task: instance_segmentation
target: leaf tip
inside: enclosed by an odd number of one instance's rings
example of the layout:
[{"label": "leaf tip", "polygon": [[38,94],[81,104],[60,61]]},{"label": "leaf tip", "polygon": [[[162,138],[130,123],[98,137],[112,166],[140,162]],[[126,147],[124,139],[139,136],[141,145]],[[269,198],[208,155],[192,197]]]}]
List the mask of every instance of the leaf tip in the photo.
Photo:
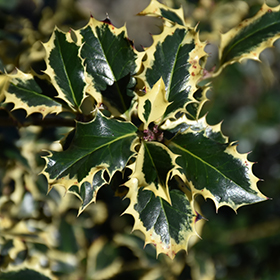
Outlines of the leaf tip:
[{"label": "leaf tip", "polygon": [[48,195],[52,189],[54,187],[50,185],[48,186],[47,195]]},{"label": "leaf tip", "polygon": [[195,210],[196,216],[195,217],[195,221],[194,222],[196,223],[201,220],[209,221],[207,220],[209,219],[207,219],[196,211]]},{"label": "leaf tip", "polygon": [[100,22],[102,22],[106,24],[108,24],[112,26],[114,26],[110,18],[109,19],[109,15],[110,14],[106,13],[106,18],[105,19]]}]

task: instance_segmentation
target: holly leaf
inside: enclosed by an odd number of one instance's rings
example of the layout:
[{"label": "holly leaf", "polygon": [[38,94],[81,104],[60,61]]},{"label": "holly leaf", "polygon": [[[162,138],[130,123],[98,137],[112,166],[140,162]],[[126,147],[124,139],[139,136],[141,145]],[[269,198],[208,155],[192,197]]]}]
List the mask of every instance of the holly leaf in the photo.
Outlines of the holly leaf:
[{"label": "holly leaf", "polygon": [[49,41],[43,45],[46,51],[46,56],[45,60],[47,68],[44,72],[49,76],[53,85],[56,89],[58,93],[58,98],[60,98],[66,102],[73,111],[80,112],[79,108],[85,96],[86,84],[84,71],[84,67],[82,64],[82,60],[79,55],[79,46],[71,39],[71,32],[65,33],[56,28],[55,29]]},{"label": "holly leaf", "polygon": [[133,47],[131,42],[127,37],[127,32],[125,27],[117,28],[111,24],[109,18],[103,22],[98,21],[93,18],[91,18],[87,26],[76,32],[78,38],[81,42],[81,50],[80,54],[83,59],[83,63],[86,70],[87,79],[90,84],[87,91],[95,98],[99,104],[103,102],[114,115],[123,114],[130,108],[134,94],[133,90],[136,84],[136,80],[133,76],[139,71],[143,54],[138,53]]},{"label": "holly leaf", "polygon": [[97,193],[99,189],[107,183],[103,176],[104,172],[104,168],[103,170],[97,171],[93,177],[93,179],[91,183],[86,181],[85,182],[81,184],[80,188],[76,185],[74,185],[69,188],[69,192],[73,193],[74,194],[81,200],[82,204],[79,209],[78,216],[85,210],[87,206],[93,202],[96,202]]},{"label": "holly leaf", "polygon": [[280,6],[272,8],[268,6],[264,3],[259,12],[253,17],[249,19],[246,19],[240,23],[237,27],[229,31],[221,36],[220,57],[220,68],[218,74],[226,65],[241,61],[245,59],[252,59],[259,60],[259,56],[262,51],[268,47],[272,47],[274,42],[280,37]]},{"label": "holly leaf", "polygon": [[184,12],[182,8],[177,9],[173,9],[163,4],[162,4],[155,0],[151,0],[150,4],[142,11],[137,15],[146,16],[151,16],[163,18],[166,20],[170,21],[172,23],[177,23],[181,25],[185,25],[184,14]]},{"label": "holly leaf", "polygon": [[140,119],[144,124],[144,129],[147,129],[149,124],[153,122],[157,123],[157,121],[161,121],[162,114],[166,109],[168,107],[169,103],[166,99],[165,92],[165,87],[164,83],[162,79],[160,79],[153,87],[153,88],[144,95],[143,96],[139,96],[138,107],[138,115]]},{"label": "holly leaf", "polygon": [[[47,178],[49,183],[49,190],[55,185],[61,185],[67,190],[73,185],[77,185],[81,193],[81,185],[85,182],[93,182],[95,174],[100,170],[107,169],[110,179],[115,172],[123,170],[129,160],[134,154],[134,143],[137,139],[136,128],[132,123],[119,121],[114,119],[109,119],[103,116],[98,110],[96,116],[90,123],[77,123],[75,134],[71,143],[66,150],[59,152],[52,151],[49,156],[45,157],[46,163],[43,173]],[[105,182],[101,180],[101,183]]]},{"label": "holly leaf", "polygon": [[170,199],[168,183],[173,170],[177,167],[175,161],[177,156],[175,155],[162,144],[158,142],[149,142],[143,141],[137,154],[137,157],[135,163],[131,168],[133,172],[130,178],[137,178],[139,186],[152,191],[155,195],[160,197],[171,203]]},{"label": "holly leaf", "polygon": [[197,81],[202,77],[202,69],[198,61],[205,55],[204,48],[205,45],[199,41],[198,35],[194,29],[188,28],[176,24],[172,27],[165,26],[163,32],[159,35],[153,36],[154,41],[153,45],[146,50],[147,59],[143,61],[144,71],[138,76],[144,81],[146,85],[147,92],[153,88],[153,87],[161,77],[165,85],[166,97],[167,101],[170,103],[165,112],[162,112],[163,118],[167,119],[175,116],[177,112],[186,112],[186,105],[192,102],[199,102],[192,96],[198,89],[196,85]]},{"label": "holly leaf", "polygon": [[26,74],[17,69],[17,73],[8,75],[7,76],[9,80],[9,85],[5,93],[5,103],[13,103],[14,105],[13,110],[20,109],[24,109],[28,115],[35,113],[41,113],[44,118],[47,114],[54,113],[58,114],[58,113],[62,112],[62,105],[56,101],[49,97],[43,94],[41,87],[37,84],[32,74]]},{"label": "holly leaf", "polygon": [[[235,143],[229,143],[227,138],[222,135],[220,131],[220,125],[216,126],[209,126],[205,120],[203,129],[193,129],[191,126],[181,133],[177,133],[168,144],[168,148],[175,154],[180,154],[176,161],[180,168],[175,173],[181,177],[190,188],[193,196],[200,194],[205,198],[209,198],[213,200],[217,209],[224,205],[229,206],[236,211],[241,206],[258,202],[268,198],[261,194],[257,187],[257,183],[258,179],[252,174],[252,163],[248,161],[246,154],[238,154]],[[203,120],[197,128],[202,127]]]},{"label": "holly leaf", "polygon": [[194,227],[197,215],[192,206],[191,203],[186,194],[176,189],[170,191],[171,204],[170,204],[159,196],[155,196],[153,192],[149,190],[145,190],[138,182],[137,178],[133,178],[125,184],[129,189],[128,193],[126,197],[130,199],[130,204],[123,214],[129,214],[133,216],[135,221],[133,230],[140,230],[145,236],[145,244],[151,243],[156,246],[157,254],[163,253],[166,254],[173,259],[178,251],[187,249],[188,242],[191,236],[196,235]]}]

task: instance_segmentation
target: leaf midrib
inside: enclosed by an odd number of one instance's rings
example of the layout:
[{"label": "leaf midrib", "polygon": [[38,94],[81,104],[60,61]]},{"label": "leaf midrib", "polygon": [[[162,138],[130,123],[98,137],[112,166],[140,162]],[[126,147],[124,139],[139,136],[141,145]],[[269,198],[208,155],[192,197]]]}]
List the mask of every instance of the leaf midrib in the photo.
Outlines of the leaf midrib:
[{"label": "leaf midrib", "polygon": [[[266,29],[271,27],[272,26],[279,24],[279,20],[278,22],[273,23],[265,26],[265,27],[261,29],[262,28],[257,29],[256,31],[251,33],[246,36],[244,36],[234,44],[233,44],[231,48],[228,49],[227,53],[222,57],[226,58],[231,51],[233,49],[242,42],[248,39],[258,33],[258,32],[266,30]],[[232,41],[241,33],[237,33],[235,37],[231,39],[233,40],[230,41]],[[249,26],[250,25],[248,25],[244,27],[244,29]],[[263,40],[261,43],[265,41],[267,41],[268,40]],[[223,58],[222,64],[224,63],[224,59]],[[242,31],[242,30],[243,29],[239,30]],[[259,19],[261,19],[260,17]]]},{"label": "leaf midrib", "polygon": [[[125,102],[122,96],[119,85],[114,72],[112,68],[110,63],[108,62],[107,57],[107,56],[103,47],[103,46],[102,42],[97,34],[96,35],[92,29],[91,29],[93,33],[96,37],[102,50],[103,56],[105,58],[106,62],[110,69],[113,77],[114,79],[113,83],[115,83],[119,97],[121,101],[123,107],[126,112],[128,108],[126,108]],[[114,42],[113,40],[108,48],[109,51],[110,49],[117,37],[116,35],[114,38]],[[91,45],[87,44],[90,48],[94,49]],[[117,55],[115,55],[114,60],[116,56]],[[125,68],[124,66],[123,69]],[[107,52],[109,52],[108,50]]]},{"label": "leaf midrib", "polygon": [[[116,142],[122,139],[132,137],[130,136],[135,136],[135,133],[129,133],[131,134],[127,134],[109,142],[106,142],[106,144],[104,144],[95,148],[89,152],[80,157],[76,160],[72,162],[73,163],[64,168],[66,169],[61,169],[61,172],[55,177],[58,177],[63,173],[73,166],[74,165],[79,161],[83,159],[96,151],[106,146],[108,146],[115,142]],[[74,145],[71,147],[75,147],[79,149],[83,149],[81,147]]]},{"label": "leaf midrib", "polygon": [[[64,71],[70,88],[72,97],[74,102],[76,106],[78,105],[77,102],[74,91],[72,85],[72,84],[69,77],[68,72],[65,65],[65,62],[61,49],[60,41],[58,45],[58,51],[59,51],[63,66]],[[72,43],[71,43],[66,40],[66,36],[65,35],[65,40],[70,44],[74,44]],[[58,40],[59,41],[59,40],[57,36],[56,37]]]},{"label": "leaf midrib", "polygon": [[223,177],[228,180],[235,183],[235,184],[243,189],[242,186],[241,186],[234,180],[230,178],[229,178],[218,169],[216,168],[212,165],[201,158],[197,156],[188,150],[179,145],[174,142],[170,143],[177,148],[187,153],[201,162],[214,170],[218,173]]},{"label": "leaf midrib", "polygon": [[[37,91],[27,89],[23,87],[20,87],[19,84],[12,83],[13,86],[15,87],[19,90],[24,92],[31,93],[39,97],[40,98],[48,99],[49,101],[53,101],[53,102],[58,104],[61,105],[48,96],[44,95],[41,93],[35,92]],[[21,99],[20,98],[16,96],[19,100],[23,100]]]}]

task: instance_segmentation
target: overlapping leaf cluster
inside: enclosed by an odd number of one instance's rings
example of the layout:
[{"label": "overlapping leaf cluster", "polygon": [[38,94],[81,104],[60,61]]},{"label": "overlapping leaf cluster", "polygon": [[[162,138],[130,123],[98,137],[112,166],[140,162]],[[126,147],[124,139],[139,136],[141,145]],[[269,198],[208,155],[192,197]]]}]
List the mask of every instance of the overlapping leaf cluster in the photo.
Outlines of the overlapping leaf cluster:
[{"label": "overlapping leaf cluster", "polygon": [[[55,188],[46,196],[46,181],[43,175],[37,176],[45,163],[39,156],[42,149],[48,148],[49,142],[48,128],[30,126],[21,129],[18,135],[8,130],[16,131],[16,129],[1,128],[1,145],[7,147],[1,152],[0,165],[0,172],[3,176],[0,185],[0,279],[42,279],[47,280],[82,279],[86,278],[98,280],[116,277],[126,278],[122,275],[138,275],[140,270],[141,275],[147,276],[155,273],[165,271],[165,277],[177,278],[185,266],[184,258],[178,258],[172,262],[165,255],[155,261],[155,249],[151,246],[144,251],[142,237],[134,235],[130,235],[129,220],[119,216],[123,208],[122,204],[117,205],[119,198],[113,198],[110,191],[105,193],[98,203],[86,208],[81,216],[77,219],[76,215],[80,205],[80,200],[70,194],[65,196],[63,188]],[[65,128],[61,127],[54,130],[55,137],[63,132]],[[21,144],[13,145],[20,136]],[[18,112],[13,112],[15,117]]]},{"label": "overlapping leaf cluster", "polygon": [[[81,199],[80,214],[90,203],[95,201],[100,188],[113,180],[118,171],[123,174],[122,187],[126,188],[126,196],[131,202],[125,213],[131,214],[135,220],[134,228],[144,232],[146,243],[156,244],[157,254],[164,253],[173,258],[180,249],[186,250],[190,237],[196,234],[195,224],[201,217],[195,208],[195,196],[200,195],[213,200],[217,209],[225,204],[236,210],[241,206],[266,199],[257,188],[257,179],[252,172],[252,164],[247,160],[247,156],[237,153],[235,144],[230,142],[221,132],[220,125],[212,126],[207,124],[205,117],[200,117],[200,109],[207,100],[206,95],[207,87],[200,88],[196,85],[204,76],[203,62],[206,56],[204,50],[205,44],[200,42],[196,29],[185,24],[182,10],[174,10],[152,0],[150,4],[140,15],[161,17],[163,21],[163,30],[161,34],[153,36],[154,44],[141,52],[136,51],[127,36],[125,27],[117,28],[107,19],[101,22],[91,18],[88,24],[82,29],[65,33],[56,28],[50,40],[44,44],[46,55],[45,61],[47,66],[44,75],[40,77],[20,72],[9,76],[10,86],[4,85],[6,102],[13,102],[15,109],[24,108],[28,115],[39,111],[44,116],[51,113],[72,112],[76,119],[76,126],[61,142],[63,150],[49,152],[43,174],[47,177],[50,191],[55,186],[63,186],[66,190],[75,194]],[[264,5],[260,13],[250,20],[246,21],[234,30],[222,36],[221,53],[221,65],[214,77],[228,64],[247,58],[257,58],[263,49],[270,46],[279,37],[279,7],[272,9]],[[42,82],[51,84],[58,94],[54,97],[43,91],[40,86]]]}]

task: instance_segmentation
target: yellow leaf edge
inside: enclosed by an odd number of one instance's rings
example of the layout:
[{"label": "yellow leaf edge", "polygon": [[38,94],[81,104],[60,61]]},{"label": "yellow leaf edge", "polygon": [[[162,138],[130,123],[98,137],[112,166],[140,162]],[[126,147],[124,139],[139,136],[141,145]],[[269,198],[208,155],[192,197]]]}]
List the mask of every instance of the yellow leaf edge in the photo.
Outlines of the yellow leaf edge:
[{"label": "yellow leaf edge", "polygon": [[[143,64],[142,71],[137,74],[135,78],[140,79],[144,83],[146,91],[148,92],[152,90],[146,80],[146,73],[149,68],[151,68],[154,62],[155,58],[154,56],[157,48],[157,45],[163,43],[167,36],[172,36],[174,32],[178,29],[186,29],[187,32],[183,41],[182,44],[188,44],[192,42],[195,44],[195,48],[189,53],[189,58],[187,62],[190,66],[189,67],[189,78],[187,83],[185,87],[190,87],[190,92],[189,97],[190,101],[187,102],[184,107],[191,103],[199,103],[199,108],[198,115],[204,103],[207,101],[206,96],[206,92],[209,88],[205,90],[201,87],[197,85],[203,78],[204,74],[204,65],[206,62],[205,58],[209,55],[204,50],[207,43],[200,41],[199,36],[199,32],[196,31],[196,26],[195,28],[187,27],[182,26],[178,24],[176,24],[172,26],[164,26],[163,30],[160,34],[152,36],[153,40],[153,44],[144,50],[145,55],[143,57],[144,59],[142,63]],[[202,89],[205,101],[199,102],[195,99],[193,95],[198,89]],[[178,111],[183,112],[188,113],[186,109],[180,108],[178,110],[169,114],[164,119],[173,118]]]},{"label": "yellow leaf edge", "polygon": [[[181,7],[177,9],[171,8],[161,3],[156,0],[151,0],[149,4],[144,10],[137,14],[140,16],[150,16],[162,18],[166,21],[170,21],[168,19],[164,18],[163,18],[162,14],[161,9],[170,11],[176,14],[180,19],[185,26],[186,24],[184,17],[184,12],[182,7]],[[172,22],[171,23],[172,25]]]},{"label": "yellow leaf edge", "polygon": [[25,102],[18,98],[15,94],[9,93],[8,88],[10,83],[11,83],[17,79],[17,78],[23,81],[32,79],[35,77],[30,73],[25,73],[18,69],[16,69],[16,73],[12,74],[4,74],[7,78],[4,90],[3,91],[3,95],[5,99],[4,102],[5,104],[9,103],[13,103],[14,105],[13,109],[11,110],[24,109],[26,112],[27,116],[31,115],[33,113],[38,113],[42,114],[43,118],[47,115],[50,114],[54,114],[52,113],[58,114],[64,111],[62,105],[60,106],[50,106],[42,105],[34,106],[30,106]]},{"label": "yellow leaf edge", "polygon": [[[49,162],[50,162],[52,154],[52,152],[48,150],[43,151],[49,154],[41,157],[45,160],[45,165],[43,169],[39,174],[40,175],[44,175],[47,181],[48,185],[48,189],[47,193],[48,193],[55,187],[63,187],[65,191],[65,196],[67,192],[74,194],[80,199],[80,197],[74,192],[68,190],[73,186],[77,186],[80,192],[81,188],[81,185],[85,182],[92,182],[94,177],[96,173],[102,170],[107,171],[110,177],[109,181],[109,183],[115,172],[122,170],[116,169],[111,175],[108,169],[108,164],[101,164],[95,167],[92,167],[87,176],[85,176],[82,180],[78,181],[77,176],[72,177],[71,179],[69,175],[59,178],[50,178],[50,176],[48,172],[46,172],[47,167]],[[135,138],[132,142],[130,147],[131,151],[135,152],[135,148],[139,143],[139,139]],[[97,192],[96,192],[91,201],[89,204],[93,202],[94,202],[95,204],[96,200],[97,193],[100,188],[98,188]],[[81,207],[78,214],[79,216],[81,212],[85,210],[87,206],[82,209]],[[132,154],[131,159],[133,156]]]},{"label": "yellow leaf edge", "polygon": [[68,192],[71,187],[75,185],[79,187],[79,191],[81,186],[84,182],[92,182],[94,175],[99,171],[104,169],[106,170],[108,166],[106,165],[100,165],[91,169],[86,177],[85,177],[80,181],[79,182],[76,176],[76,175],[72,178],[68,175],[64,177],[51,179],[49,174],[46,170],[47,166],[51,159],[49,158],[53,155],[51,151],[44,151],[49,153],[49,155],[41,157],[45,160],[45,166],[43,170],[39,173],[46,177],[48,184],[48,194],[52,189],[54,187],[63,187],[65,190],[65,194]]},{"label": "yellow leaf edge", "polygon": [[[196,217],[196,213],[194,209],[193,200],[189,202],[193,211],[192,226],[190,227],[194,230],[192,232],[188,232],[188,235],[184,234],[184,238],[178,245],[172,237],[170,237],[170,243],[166,245],[162,243],[160,236],[155,233],[153,227],[147,231],[140,219],[139,214],[134,208],[134,206],[137,201],[137,195],[139,187],[137,178],[132,178],[124,184],[129,189],[127,194],[125,198],[127,198],[131,201],[128,207],[121,215],[128,214],[134,217],[134,223],[133,227],[132,232],[138,230],[144,234],[145,238],[145,243],[144,248],[148,244],[153,244],[156,248],[156,254],[157,256],[162,253],[167,255],[172,259],[174,259],[176,255],[179,251],[184,250],[187,252],[190,239],[193,236],[200,237],[196,231],[195,227]],[[181,234],[186,232],[182,231]]]},{"label": "yellow leaf edge", "polygon": [[[55,27],[50,38],[46,43],[42,43],[45,50],[46,54],[44,59],[47,67],[46,68],[43,72],[45,74],[49,77],[58,94],[56,97],[61,99],[66,102],[69,107],[75,112],[80,112],[81,108],[75,108],[75,107],[68,99],[65,95],[63,91],[55,78],[57,74],[54,70],[50,65],[49,60],[52,50],[56,48],[54,42],[56,37],[55,33],[57,31],[61,33],[65,36],[65,38],[68,43],[75,44],[79,47],[72,38],[71,32],[65,32],[60,29],[56,26]],[[86,97],[86,91],[87,85],[84,77],[85,85],[83,91],[83,97],[81,101],[81,105]],[[84,75],[85,70],[82,74],[84,76]]]},{"label": "yellow leaf edge", "polygon": [[[153,88],[144,95],[138,97],[138,115],[140,119],[144,124],[144,129],[147,129],[149,124],[152,122],[158,123],[158,120],[161,120],[162,114],[171,103],[167,101],[166,96],[164,80],[161,77],[160,79],[153,87]],[[147,120],[143,117],[146,111],[144,108],[146,100],[150,101],[151,105],[151,110]]]},{"label": "yellow leaf edge", "polygon": [[[239,153],[237,150],[237,146],[238,146],[236,142],[229,142],[229,138],[223,134],[221,128],[222,122],[215,125],[209,125],[206,120],[206,115],[198,120],[194,121],[187,120],[190,124],[190,127],[186,131],[187,134],[189,130],[192,134],[195,127],[195,131],[200,130],[204,130],[206,134],[207,129],[210,129],[211,131],[220,133],[226,143],[229,143],[228,147],[226,148],[225,153],[233,156],[234,158],[239,159],[249,172],[248,171],[248,176],[250,183],[251,190],[255,191],[257,196],[259,196],[261,202],[270,199],[262,194],[258,188],[257,183],[262,180],[255,176],[252,168],[255,163],[248,160],[248,153]],[[219,202],[208,189],[204,188],[198,191],[193,184],[188,180],[185,175],[181,173],[177,168],[173,174],[179,176],[183,181],[191,190],[192,201],[193,199],[194,201],[196,196],[201,195],[205,200],[209,198],[213,201],[215,205],[216,211],[223,206],[227,206],[231,208],[237,213],[238,208],[249,204],[247,203],[236,205],[232,202],[226,203],[228,202]],[[179,119],[173,122],[169,121],[169,120],[164,124],[164,128],[171,128],[175,127],[179,124],[186,121],[185,115]]]},{"label": "yellow leaf edge", "polygon": [[[95,18],[91,17],[88,23],[83,27],[77,30],[71,30],[75,35],[77,40],[76,44],[80,47],[80,52],[82,45],[86,42],[83,42],[83,36],[81,35],[81,31],[89,27],[92,31],[94,35],[98,38],[98,35],[96,29],[98,27],[102,27],[105,23],[109,27],[111,33],[118,37],[121,33],[124,33],[123,37],[129,40],[126,24],[121,27],[116,27],[112,24],[106,23],[95,19]],[[90,74],[86,71],[84,71],[86,85],[85,89],[86,95],[91,95],[97,103],[97,107],[103,106],[104,101],[101,93],[95,89],[94,83]],[[136,65],[135,73],[139,72],[142,66],[142,61],[145,54],[146,53],[137,51],[133,46],[132,49],[136,57],[135,63]],[[114,115],[123,117],[127,120],[127,115],[123,114],[122,115],[112,106],[108,103],[106,103],[110,111]],[[86,58],[82,58],[79,51],[79,56],[82,60],[82,63],[85,65]],[[135,99],[136,101],[136,96]]]},{"label": "yellow leaf edge", "polygon": [[147,183],[145,179],[145,175],[142,171],[144,160],[145,151],[144,144],[142,143],[136,156],[135,155],[136,159],[134,163],[128,166],[132,171],[132,173],[130,176],[130,180],[135,179],[139,180],[138,181],[139,186],[140,185],[146,190],[152,191],[156,197],[158,196],[162,198],[168,202],[170,205],[171,203],[170,195],[169,191],[168,180],[173,176],[174,170],[178,169],[179,167],[176,163],[176,159],[178,156],[170,151],[166,146],[161,143],[157,142],[153,142],[153,145],[157,146],[161,148],[168,153],[174,167],[169,171],[166,177],[166,181],[164,182],[164,186],[160,185],[159,184],[159,188],[156,187],[154,183],[150,184]]},{"label": "yellow leaf edge", "polygon": [[[221,35],[221,41],[219,49],[219,55],[221,59],[223,50],[230,41],[241,29],[245,28],[253,22],[262,16],[267,13],[276,12],[280,10],[280,5],[275,7],[269,7],[265,2],[256,15],[248,19],[243,20],[238,26],[230,30],[226,33]],[[261,52],[267,48],[273,47],[275,41],[280,38],[280,33],[276,35],[263,42],[252,51],[248,53],[244,53],[236,58],[232,59],[221,65],[217,71],[210,76],[214,78],[220,74],[225,67],[234,63],[238,62],[242,62],[247,59],[255,60],[260,62],[260,56]]]}]

